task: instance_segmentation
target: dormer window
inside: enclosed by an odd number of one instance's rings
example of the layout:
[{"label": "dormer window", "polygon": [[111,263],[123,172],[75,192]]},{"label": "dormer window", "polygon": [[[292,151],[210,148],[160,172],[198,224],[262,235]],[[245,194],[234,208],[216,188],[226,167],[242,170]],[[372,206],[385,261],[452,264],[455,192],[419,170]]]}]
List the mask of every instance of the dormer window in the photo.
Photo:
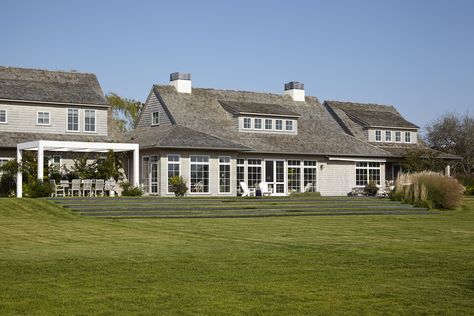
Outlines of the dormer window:
[{"label": "dormer window", "polygon": [[265,130],[272,130],[273,126],[273,124],[272,119],[265,119]]},{"label": "dormer window", "polygon": [[152,111],[152,125],[159,125],[160,121],[159,111],[158,113],[158,111],[154,111],[153,113]]},{"label": "dormer window", "polygon": [[251,129],[252,127],[252,119],[248,117],[245,117],[243,120],[243,128],[246,129]]},{"label": "dormer window", "polygon": [[411,141],[411,133],[409,132],[405,132],[405,141],[406,143],[410,143]]},{"label": "dormer window", "polygon": [[286,131],[293,131],[294,129],[293,121],[291,120],[286,120]]},{"label": "dormer window", "polygon": [[397,142],[401,142],[401,133],[400,131],[396,131],[395,134],[395,141]]},{"label": "dormer window", "polygon": [[262,129],[262,119],[259,118],[255,118],[254,121],[254,128],[257,129]]},{"label": "dormer window", "polygon": [[0,112],[0,123],[5,124],[7,123],[7,110],[3,109],[1,109]]},{"label": "dormer window", "polygon": [[382,132],[380,130],[376,130],[375,133],[375,141],[379,142],[382,141]]},{"label": "dormer window", "polygon": [[391,131],[385,131],[385,141],[387,142],[391,142],[392,140],[392,135]]},{"label": "dormer window", "polygon": [[278,119],[276,120],[275,121],[275,129],[278,130],[283,130],[283,120],[279,119]]}]

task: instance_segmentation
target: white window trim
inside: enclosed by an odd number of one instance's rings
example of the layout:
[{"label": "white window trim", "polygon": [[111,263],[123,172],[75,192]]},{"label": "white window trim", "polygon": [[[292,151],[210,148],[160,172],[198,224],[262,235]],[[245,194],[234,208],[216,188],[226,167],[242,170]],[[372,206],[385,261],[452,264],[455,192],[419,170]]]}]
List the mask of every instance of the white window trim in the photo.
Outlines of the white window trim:
[{"label": "white window trim", "polygon": [[[375,142],[382,142],[383,138],[382,137],[382,131],[380,130],[374,130],[374,138]],[[377,138],[377,132],[380,132],[380,138],[378,141]]]},{"label": "white window trim", "polygon": [[[384,136],[384,141],[387,142],[393,142],[392,133],[392,131],[385,131]],[[387,140],[387,135],[390,135],[390,140]]]},{"label": "white window trim", "polygon": [[[36,125],[39,126],[51,126],[51,113],[48,111],[37,111],[37,118]],[[39,122],[39,114],[42,113],[47,113],[48,115],[48,119],[49,123],[48,124],[40,123]]]},{"label": "white window trim", "polygon": [[[231,160],[233,159],[229,156],[218,156],[218,194],[226,195],[230,195],[232,192],[231,183],[232,185],[232,171]],[[230,166],[229,181],[229,192],[221,192],[220,187],[220,166],[222,165],[228,165]],[[229,158],[229,162],[222,163],[220,162],[220,158]]]},{"label": "white window trim", "polygon": [[[284,120],[285,122],[285,126],[284,130],[287,132],[294,132],[295,128],[295,120]],[[291,125],[291,129],[288,129],[288,127],[287,122],[291,122],[292,123]]]},{"label": "white window trim", "polygon": [[5,111],[5,121],[3,122],[0,121],[0,124],[8,124],[8,110],[6,109],[0,109],[0,111]]},{"label": "white window trim", "polygon": [[[160,112],[158,111],[152,111],[151,116],[151,125],[154,126],[160,125]],[[154,121],[154,114],[157,113],[158,115],[158,121],[156,124]]]},{"label": "white window trim", "polygon": [[181,164],[182,158],[181,160],[181,155],[177,154],[169,154],[167,155],[166,168],[166,177],[167,181],[166,182],[167,190],[167,194],[174,194],[174,193],[169,191],[169,178],[168,174],[169,170],[169,156],[177,156],[179,157],[179,161],[177,162],[173,161],[174,164],[179,164],[179,176],[181,176],[182,168],[182,162]]},{"label": "white window trim", "polygon": [[[81,131],[81,123],[80,125],[81,119],[81,112],[79,109],[73,108],[67,108],[66,111],[66,132],[73,133],[80,133]],[[68,122],[69,114],[69,110],[77,110],[78,120],[78,129],[76,130],[71,130],[70,131]]]},{"label": "white window trim", "polygon": [[[411,143],[412,135],[411,137],[411,132],[409,131],[405,131],[404,133],[404,137],[403,139],[405,143]],[[407,141],[407,134],[409,137],[409,141]]]},{"label": "white window trim", "polygon": [[[190,155],[189,158],[189,169],[188,173],[189,177],[188,176],[189,182],[189,194],[192,195],[211,195],[211,159],[209,155]],[[209,191],[207,192],[191,192],[191,165],[194,164],[199,164],[206,165],[206,163],[209,167]],[[208,162],[192,162],[191,159],[193,157],[206,157],[208,158]]]},{"label": "white window trim", "polygon": [[[271,119],[267,118],[265,119],[264,120],[264,124],[263,126],[265,131],[275,131],[275,124],[274,119]],[[266,126],[266,122],[267,120],[271,122],[271,127],[269,130]]]},{"label": "white window trim", "polygon": [[[402,143],[403,142],[402,133],[401,131],[395,131],[394,136],[394,142],[398,143]],[[400,140],[397,140],[397,133],[400,133]]]},{"label": "white window trim", "polygon": [[[263,130],[264,128],[263,119],[261,118],[254,118],[253,121],[253,128],[256,130]],[[260,128],[255,127],[255,122],[257,119],[260,120]]]},{"label": "white window trim", "polygon": [[[86,133],[97,133],[97,115],[96,110],[90,109],[84,109],[84,113],[83,118],[84,116],[83,125],[83,132]],[[94,130],[92,131],[87,131],[86,128],[86,113],[87,111],[95,113],[94,114]]]},{"label": "white window trim", "polygon": [[[381,162],[366,160],[362,161],[357,161],[360,162],[366,162],[368,166],[364,167],[357,167],[357,162],[355,162],[354,165],[355,185],[355,187],[364,187],[367,185],[357,185],[357,169],[363,169],[367,170],[367,180],[369,177],[369,169],[377,169],[379,170],[380,178],[380,184],[381,184],[385,181],[382,181],[382,164]],[[379,167],[370,167],[370,162],[379,163]]]},{"label": "white window trim", "polygon": [[[274,121],[272,126],[274,126],[274,130],[277,131],[281,132],[286,131],[286,120],[282,119],[276,119],[272,120]],[[277,129],[277,121],[281,121],[281,129]]]},{"label": "white window trim", "polygon": [[[250,117],[243,117],[242,122],[242,128],[246,130],[251,130],[253,125],[253,119]],[[246,119],[250,120],[250,127],[246,127],[245,124]]]}]

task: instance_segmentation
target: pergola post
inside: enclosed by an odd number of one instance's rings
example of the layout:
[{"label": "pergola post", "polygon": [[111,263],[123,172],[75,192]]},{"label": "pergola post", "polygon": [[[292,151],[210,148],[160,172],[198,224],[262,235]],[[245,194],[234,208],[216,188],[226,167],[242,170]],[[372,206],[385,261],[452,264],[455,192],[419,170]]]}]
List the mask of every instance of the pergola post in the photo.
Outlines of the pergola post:
[{"label": "pergola post", "polygon": [[445,170],[445,174],[446,176],[450,176],[451,174],[451,170],[450,165],[446,165]]},{"label": "pergola post", "polygon": [[38,143],[38,147],[37,156],[38,154],[37,161],[37,178],[42,181],[44,176],[44,146],[40,140]]},{"label": "pergola post", "polygon": [[[17,172],[16,187],[16,197],[18,198],[22,198],[22,172],[20,167]],[[21,164],[22,160],[22,150],[21,150],[17,148],[17,161],[19,165]]]},{"label": "pergola post", "polygon": [[135,149],[133,151],[133,185],[136,187],[140,186],[139,185],[139,146],[137,145]]}]

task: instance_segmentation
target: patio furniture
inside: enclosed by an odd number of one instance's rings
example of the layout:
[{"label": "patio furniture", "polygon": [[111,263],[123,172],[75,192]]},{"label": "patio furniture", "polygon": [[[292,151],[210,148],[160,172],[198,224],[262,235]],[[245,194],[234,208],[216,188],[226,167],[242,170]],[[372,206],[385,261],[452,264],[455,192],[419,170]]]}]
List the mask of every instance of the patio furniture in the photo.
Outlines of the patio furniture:
[{"label": "patio furniture", "polygon": [[261,182],[259,185],[261,191],[261,195],[264,196],[266,195],[269,196],[273,193],[272,190],[271,188],[270,190],[268,183],[266,182]]},{"label": "patio furniture", "polygon": [[60,180],[60,184],[59,184],[64,190],[65,196],[69,195],[70,187],[70,182],[67,180]]},{"label": "patio furniture", "polygon": [[100,192],[100,195],[103,196],[104,194],[104,192],[105,180],[101,179],[96,179],[95,182],[95,196],[98,196],[98,192]]},{"label": "patio furniture", "polygon": [[242,197],[251,196],[255,196],[255,189],[249,189],[246,183],[244,182],[240,182],[240,185],[243,192]]},{"label": "patio furniture", "polygon": [[116,185],[116,181],[114,180],[106,180],[105,183],[104,187],[104,191],[109,192],[109,196],[113,196],[115,195]]},{"label": "patio furniture", "polygon": [[65,192],[64,187],[56,184],[55,180],[51,179],[50,182],[50,183],[52,190],[51,196],[53,197],[57,197],[59,196],[63,197],[65,196]]},{"label": "patio furniture", "polygon": [[76,191],[78,192],[78,196],[82,196],[81,179],[73,179],[71,183],[70,195],[73,196],[74,196],[74,192]]},{"label": "patio furniture", "polygon": [[304,191],[302,192],[312,192],[313,186],[313,184],[311,183],[307,183],[305,187],[304,186]]},{"label": "patio furniture", "polygon": [[365,188],[363,187],[354,187],[349,194],[351,196],[365,196],[367,195],[365,191]]},{"label": "patio furniture", "polygon": [[92,180],[90,179],[87,179],[83,180],[83,189],[82,187],[83,196],[86,196],[87,192],[89,193],[89,196],[92,196],[93,192],[92,185]]}]

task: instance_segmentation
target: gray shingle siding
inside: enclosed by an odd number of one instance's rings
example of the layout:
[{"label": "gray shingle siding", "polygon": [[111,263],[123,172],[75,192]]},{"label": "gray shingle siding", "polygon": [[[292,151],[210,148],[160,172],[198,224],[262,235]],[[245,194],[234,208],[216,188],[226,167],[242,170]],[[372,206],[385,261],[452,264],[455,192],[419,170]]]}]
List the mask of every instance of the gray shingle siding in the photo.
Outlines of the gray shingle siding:
[{"label": "gray shingle siding", "polygon": [[160,125],[168,125],[172,124],[172,120],[171,120],[169,115],[157,97],[153,90],[152,90],[140,116],[137,124],[137,128],[141,128],[150,127],[152,123],[152,112],[158,111],[159,113]]}]

